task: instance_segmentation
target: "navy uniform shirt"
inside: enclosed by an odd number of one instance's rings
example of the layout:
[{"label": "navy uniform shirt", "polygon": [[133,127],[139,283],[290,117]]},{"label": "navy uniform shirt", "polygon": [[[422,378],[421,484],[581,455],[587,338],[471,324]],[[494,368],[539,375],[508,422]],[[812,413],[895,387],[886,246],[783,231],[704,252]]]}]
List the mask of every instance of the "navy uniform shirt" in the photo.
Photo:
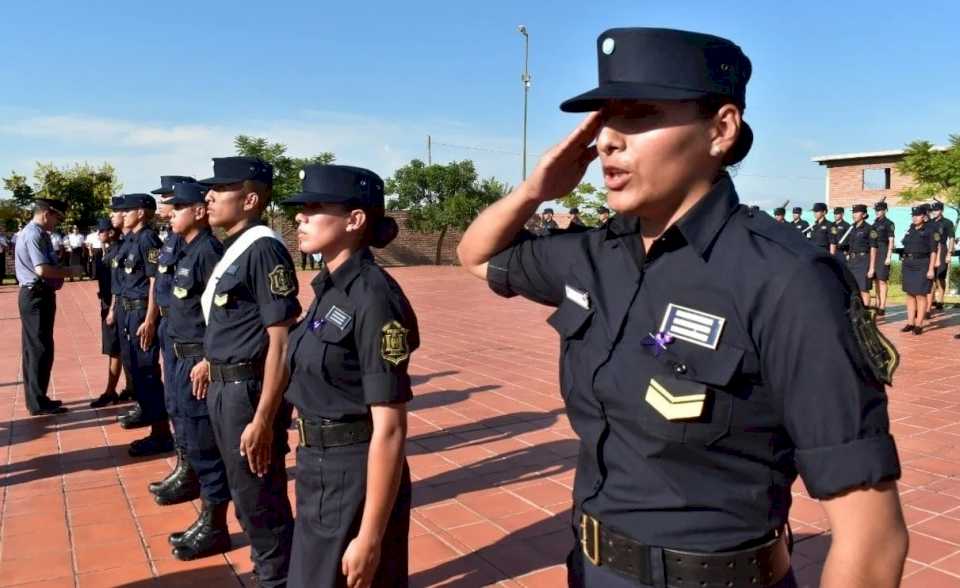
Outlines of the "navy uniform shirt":
[{"label": "navy uniform shirt", "polygon": [[895,234],[895,225],[889,218],[886,217],[882,218],[878,218],[874,221],[873,226],[877,233],[877,246],[881,251],[886,252],[889,246],[889,239],[894,238]]},{"label": "navy uniform shirt", "polygon": [[938,245],[941,241],[941,236],[930,223],[925,223],[918,228],[916,225],[911,225],[902,239],[903,249],[903,254],[918,255],[923,256],[935,252]]},{"label": "navy uniform shirt", "polygon": [[172,297],[173,272],[179,255],[179,251],[183,241],[178,234],[170,232],[164,240],[158,257],[155,284],[155,296],[157,305],[165,308],[170,306]]},{"label": "navy uniform shirt", "polygon": [[870,249],[877,247],[878,232],[868,222],[863,221],[859,224],[854,224],[847,239],[850,253],[869,253]]},{"label": "navy uniform shirt", "polygon": [[494,291],[507,297],[516,294],[558,308],[547,320],[561,336],[560,382],[568,416],[581,441],[573,505],[644,544],[696,551],[719,551],[754,541],[786,523],[791,502],[791,486],[799,472],[813,498],[825,498],[855,487],[900,477],[896,447],[890,435],[885,388],[873,375],[857,342],[847,311],[859,295],[848,286],[838,261],[811,246],[795,231],[783,231],[768,215],[752,215],[740,204],[729,176],[723,175],[708,195],[644,252],[637,219],[619,215],[607,231],[527,240],[512,245],[488,262],[488,280]]},{"label": "navy uniform shirt", "polygon": [[111,292],[114,297],[120,296],[122,280],[124,274],[124,270],[121,264],[122,258],[121,256],[126,242],[127,234],[121,234],[120,238],[111,246],[110,259],[105,259],[105,263],[108,263],[110,269],[111,285]]},{"label": "navy uniform shirt", "polygon": [[790,221],[790,224],[797,229],[802,232],[806,231],[809,226],[809,222],[801,218],[796,221]]},{"label": "navy uniform shirt", "polygon": [[410,353],[419,347],[419,334],[416,316],[398,284],[377,264],[368,248],[356,252],[332,274],[324,267],[311,283],[316,295],[305,319],[292,331],[288,351],[291,380],[285,396],[302,417],[312,420],[321,418],[334,419],[367,415],[370,404],[408,402],[412,396],[408,367]]},{"label": "navy uniform shirt", "polygon": [[830,232],[831,234],[831,243],[837,245],[837,251],[845,251],[849,250],[849,244],[850,236],[847,232],[851,225],[846,220],[842,220],[838,222],[834,222]]},{"label": "navy uniform shirt", "polygon": [[[16,278],[21,287],[29,286],[41,279],[36,272],[36,267],[42,265],[58,266],[59,261],[59,255],[53,248],[50,234],[34,221],[30,221],[18,234],[15,249],[15,261],[14,266]],[[63,280],[59,278],[45,278],[44,283],[58,291],[63,285]]]},{"label": "navy uniform shirt", "polygon": [[120,290],[117,294],[123,297],[131,299],[148,299],[150,286],[149,279],[155,277],[161,243],[155,231],[149,227],[145,227],[135,233],[128,233],[118,254],[120,264],[123,271],[120,282]]},{"label": "navy uniform shirt", "polygon": [[179,343],[203,343],[206,325],[204,321],[201,300],[205,287],[217,263],[223,255],[223,246],[208,229],[200,232],[189,244],[181,238],[178,251],[179,257],[173,270],[171,292],[170,313],[167,318],[167,332],[173,341]]},{"label": "navy uniform shirt", "polygon": [[101,258],[96,260],[95,271],[95,275],[98,285],[98,297],[101,302],[101,306],[105,308],[110,306],[113,300],[114,292],[115,273],[117,268],[116,258],[119,247],[119,242],[112,242],[107,245],[102,246],[103,254]]},{"label": "navy uniform shirt", "polygon": [[[207,359],[214,363],[236,363],[259,362],[264,358],[268,345],[266,328],[299,316],[302,309],[297,299],[298,287],[293,262],[284,244],[272,238],[261,238],[256,241],[223,273],[216,287],[204,340],[204,346]],[[224,241],[224,249],[228,248],[244,230]]]},{"label": "navy uniform shirt", "polygon": [[[942,263],[947,259],[949,252],[947,250],[948,240],[955,238],[955,228],[954,223],[944,216],[942,215],[935,222],[936,231],[940,234],[940,240],[941,248],[939,257],[939,261]],[[935,223],[931,220],[931,224]]]},{"label": "navy uniform shirt", "polygon": [[809,233],[809,240],[813,242],[813,244],[827,251],[832,241],[832,232],[833,228],[832,224],[824,218],[814,222]]}]

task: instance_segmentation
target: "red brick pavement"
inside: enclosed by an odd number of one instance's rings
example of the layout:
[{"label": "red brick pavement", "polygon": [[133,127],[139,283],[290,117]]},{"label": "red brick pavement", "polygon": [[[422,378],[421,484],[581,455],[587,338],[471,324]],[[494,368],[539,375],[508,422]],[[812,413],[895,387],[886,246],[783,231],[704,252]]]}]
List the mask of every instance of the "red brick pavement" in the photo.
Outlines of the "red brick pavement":
[{"label": "red brick pavement", "polygon": [[[457,268],[392,269],[408,293],[420,317],[423,346],[414,356],[415,392],[410,423],[409,457],[415,481],[415,506],[410,541],[413,585],[564,586],[562,560],[572,541],[567,527],[576,443],[557,394],[556,335],[543,321],[550,311],[519,299],[500,300]],[[172,459],[130,459],[125,446],[143,431],[125,432],[114,421],[118,406],[94,412],[85,406],[105,385],[105,360],[99,353],[99,327],[94,283],[68,284],[60,294],[56,330],[57,351],[51,393],[73,409],[63,416],[31,418],[25,414],[19,382],[19,328],[15,286],[0,287],[0,409],[7,418],[0,420],[2,491],[2,541],[0,545],[0,586],[58,587],[63,586],[239,586],[250,583],[249,552],[234,521],[236,549],[225,555],[185,564],[172,559],[165,535],[185,527],[196,516],[196,504],[158,508],[149,495],[145,484],[168,473]],[[960,450],[960,364],[955,360],[960,344],[950,337],[960,326],[960,314],[940,319],[921,337],[892,333],[904,359],[891,393],[891,416],[905,470],[901,486],[912,542],[904,586],[960,586]],[[829,540],[824,511],[798,487],[791,519],[799,540],[794,563],[804,586],[815,586]],[[893,313],[887,320],[899,327],[903,317]]]}]

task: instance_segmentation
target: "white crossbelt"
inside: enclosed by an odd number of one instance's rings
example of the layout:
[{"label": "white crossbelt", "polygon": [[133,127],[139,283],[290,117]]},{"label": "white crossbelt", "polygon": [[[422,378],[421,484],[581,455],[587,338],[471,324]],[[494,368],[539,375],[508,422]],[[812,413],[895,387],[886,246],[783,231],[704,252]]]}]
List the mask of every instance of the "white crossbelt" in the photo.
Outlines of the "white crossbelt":
[{"label": "white crossbelt", "polygon": [[272,238],[282,243],[282,239],[271,229],[264,225],[257,225],[247,230],[225,251],[224,255],[215,267],[201,297],[201,303],[205,322],[209,323],[209,317],[216,287],[224,273],[253,243],[262,238]]}]

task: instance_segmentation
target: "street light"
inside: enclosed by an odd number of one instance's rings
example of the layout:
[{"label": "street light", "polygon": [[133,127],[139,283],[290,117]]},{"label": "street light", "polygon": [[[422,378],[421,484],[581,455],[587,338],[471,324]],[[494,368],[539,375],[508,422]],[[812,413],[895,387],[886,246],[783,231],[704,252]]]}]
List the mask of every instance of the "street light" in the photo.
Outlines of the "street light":
[{"label": "street light", "polygon": [[525,25],[518,25],[518,32],[524,36],[524,70],[522,76],[522,81],[524,89],[523,129],[522,168],[522,177],[525,181],[527,173],[527,125],[528,95],[531,78],[528,71],[529,43],[529,37],[527,29]]}]

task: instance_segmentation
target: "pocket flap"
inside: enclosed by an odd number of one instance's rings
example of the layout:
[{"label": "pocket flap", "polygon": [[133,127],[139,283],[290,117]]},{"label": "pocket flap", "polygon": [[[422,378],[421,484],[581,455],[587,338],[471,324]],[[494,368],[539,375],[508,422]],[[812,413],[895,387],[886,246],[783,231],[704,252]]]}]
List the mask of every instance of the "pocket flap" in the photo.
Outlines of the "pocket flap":
[{"label": "pocket flap", "polygon": [[586,309],[568,300],[564,300],[553,314],[548,317],[547,322],[564,338],[571,337],[577,335],[587,323],[594,312],[594,309]]},{"label": "pocket flap", "polygon": [[686,352],[680,352],[679,342],[672,351],[676,351],[685,369],[682,376],[685,380],[692,380],[715,386],[724,386],[730,382],[740,366],[744,353],[742,349],[721,343],[715,350],[708,350],[695,346],[690,346],[690,350]]}]

